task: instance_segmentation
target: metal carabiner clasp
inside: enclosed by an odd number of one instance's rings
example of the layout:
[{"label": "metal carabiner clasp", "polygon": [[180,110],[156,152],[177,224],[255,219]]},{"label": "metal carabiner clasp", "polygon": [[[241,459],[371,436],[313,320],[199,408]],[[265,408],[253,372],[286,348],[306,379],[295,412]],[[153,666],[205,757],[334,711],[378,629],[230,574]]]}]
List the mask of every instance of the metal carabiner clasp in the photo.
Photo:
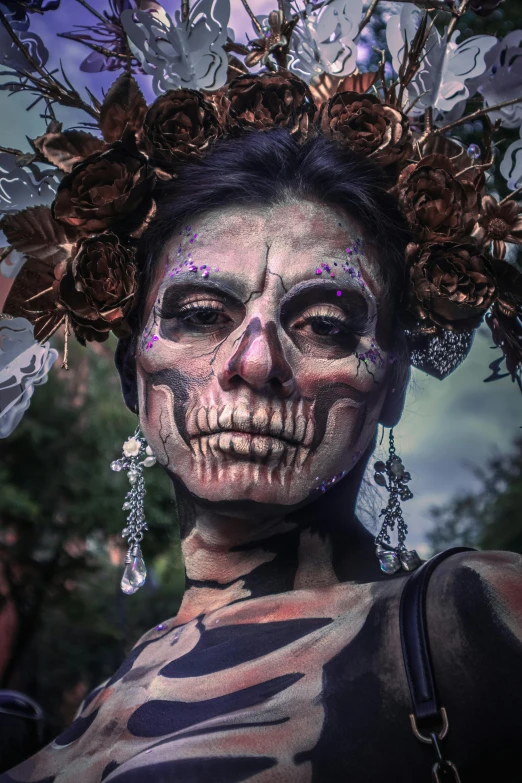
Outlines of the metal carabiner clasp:
[{"label": "metal carabiner clasp", "polygon": [[439,774],[445,766],[451,773],[451,780],[455,783],[462,783],[457,769],[452,762],[447,760],[443,760],[442,762],[437,761],[434,765],[432,769],[432,774],[434,783],[445,783],[450,780],[450,778],[444,777],[444,779],[439,776]]},{"label": "metal carabiner clasp", "polygon": [[[414,713],[409,715],[412,730],[417,739],[426,744],[433,744],[433,740],[431,735],[422,734],[417,727],[416,719]],[[446,711],[444,707],[440,707],[440,712],[442,723],[442,728],[436,736],[439,740],[443,740],[447,734],[449,728],[449,724]]]}]

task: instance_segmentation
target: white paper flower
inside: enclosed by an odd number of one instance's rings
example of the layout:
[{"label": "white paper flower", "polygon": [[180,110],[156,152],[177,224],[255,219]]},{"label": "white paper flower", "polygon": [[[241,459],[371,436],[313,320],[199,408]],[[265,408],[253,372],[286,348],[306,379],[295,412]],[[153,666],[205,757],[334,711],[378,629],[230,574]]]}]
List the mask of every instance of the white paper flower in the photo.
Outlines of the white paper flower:
[{"label": "white paper flower", "polygon": [[[491,67],[488,71],[488,76],[479,87],[479,92],[483,95],[485,106],[492,106],[522,95],[522,30],[515,30],[506,35],[502,41],[498,42],[496,48],[492,51]],[[503,108],[496,112],[491,112],[489,116],[493,122],[497,119],[501,119],[503,128],[516,128],[522,126],[522,102]]]},{"label": "white paper flower", "polygon": [[131,437],[123,444],[123,452],[126,457],[130,458],[138,455],[140,450],[141,445],[140,441],[133,437]]},{"label": "white paper flower", "polygon": [[500,173],[507,181],[508,186],[510,190],[515,190],[522,185],[522,125],[520,131],[521,138],[508,146],[503,159],[500,165]]},{"label": "white paper flower", "polygon": [[230,14],[230,0],[197,0],[191,9],[188,19],[183,23],[179,10],[175,12],[175,22],[164,10],[151,12],[124,10],[120,18],[133,54],[138,60],[144,72],[153,76],[153,88],[157,96],[170,89],[185,88],[211,91],[216,90],[225,84],[228,67],[228,56],[224,49],[227,38],[227,27]]},{"label": "white paper flower", "polygon": [[5,259],[0,264],[0,275],[8,279],[14,279],[26,261],[25,255],[13,249]]},{"label": "white paper flower", "polygon": [[[474,36],[458,43],[459,31],[455,32],[449,42],[433,26],[425,46],[425,55],[418,71],[408,88],[408,103],[416,102],[411,114],[421,114],[429,107],[444,113],[452,111],[455,116],[462,116],[466,101],[475,94],[478,84],[477,79],[487,70],[486,56],[497,44],[497,37],[488,35]],[[387,42],[392,58],[393,69],[398,73],[404,54],[405,39],[410,46],[423,14],[413,7],[405,5],[400,13],[390,18],[387,25]]]},{"label": "white paper flower", "polygon": [[41,385],[47,381],[48,372],[58,356],[58,352],[46,343],[40,345],[34,340],[34,326],[26,318],[2,318],[0,322],[0,438],[7,438],[18,425],[28,407],[36,385]]},{"label": "white paper flower", "polygon": [[[363,0],[327,0],[319,8],[310,2],[305,3],[306,15],[301,12],[301,17],[292,34],[289,53],[289,69],[309,84],[313,77],[325,72],[333,76],[342,77],[352,74],[357,66],[357,46],[354,41],[357,35],[363,9]],[[288,16],[295,14],[295,9],[290,10],[288,2],[285,7]]]},{"label": "white paper flower", "polygon": [[[55,198],[60,179],[60,175],[53,170],[41,171],[37,165],[33,164],[23,167],[17,165],[15,155],[8,153],[0,153],[0,216],[17,212],[29,207],[39,205],[50,205]],[[4,247],[9,244],[3,233],[0,230],[0,247]]]}]

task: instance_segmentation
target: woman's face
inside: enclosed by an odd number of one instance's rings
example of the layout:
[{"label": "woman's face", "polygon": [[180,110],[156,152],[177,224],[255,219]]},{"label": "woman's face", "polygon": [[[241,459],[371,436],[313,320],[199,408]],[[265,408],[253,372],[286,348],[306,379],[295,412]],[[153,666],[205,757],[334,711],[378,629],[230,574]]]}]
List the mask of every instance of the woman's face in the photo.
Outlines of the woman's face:
[{"label": "woman's face", "polygon": [[370,249],[353,221],[332,208],[305,200],[272,207],[235,207],[207,213],[179,232],[165,248],[147,306],[148,319],[136,352],[141,427],[160,463],[179,478],[193,495],[211,502],[243,500],[288,506],[302,502],[324,483],[336,481],[351,470],[373,437],[387,390],[387,372],[392,356],[376,338],[387,332],[386,314],[381,306],[381,285],[374,248]]}]

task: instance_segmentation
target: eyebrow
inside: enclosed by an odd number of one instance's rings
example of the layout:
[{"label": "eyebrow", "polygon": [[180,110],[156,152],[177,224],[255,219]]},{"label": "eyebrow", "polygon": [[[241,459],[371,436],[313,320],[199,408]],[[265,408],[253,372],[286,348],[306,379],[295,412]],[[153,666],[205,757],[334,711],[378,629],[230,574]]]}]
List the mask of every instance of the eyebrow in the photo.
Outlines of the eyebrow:
[{"label": "eyebrow", "polygon": [[[295,284],[289,290],[281,299],[281,308],[293,298],[301,293],[310,291],[317,292],[322,289],[330,292],[336,290],[348,290],[351,295],[354,294],[360,297],[364,302],[368,303],[368,298],[377,300],[367,285],[364,289],[352,278],[347,278],[324,279],[312,278]],[[369,297],[365,296],[364,291],[366,291]]]},{"label": "eyebrow", "polygon": [[188,273],[178,276],[174,276],[163,284],[163,304],[169,304],[169,299],[176,295],[179,290],[193,291],[204,290],[230,297],[237,299],[241,301],[248,296],[248,291],[246,285],[240,281],[235,275],[225,272],[214,273],[219,276],[219,281],[210,279],[203,278],[195,273]]}]

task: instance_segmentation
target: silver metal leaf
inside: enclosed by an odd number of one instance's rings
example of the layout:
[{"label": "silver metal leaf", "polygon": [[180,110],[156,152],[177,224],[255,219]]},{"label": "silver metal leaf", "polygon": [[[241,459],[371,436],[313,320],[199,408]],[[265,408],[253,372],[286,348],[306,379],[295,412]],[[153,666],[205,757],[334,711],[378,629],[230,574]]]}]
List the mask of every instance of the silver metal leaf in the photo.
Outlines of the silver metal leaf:
[{"label": "silver metal leaf", "polygon": [[[453,112],[455,116],[461,116],[466,101],[476,92],[477,80],[486,70],[486,56],[497,44],[497,37],[488,35],[474,36],[458,44],[459,31],[455,32],[449,42],[433,25],[425,47],[425,53],[418,71],[408,88],[408,103],[416,102],[411,114],[422,114],[428,106],[440,112]],[[398,73],[404,53],[404,42],[411,44],[422,15],[419,10],[405,5],[400,14],[390,18],[387,27],[387,40],[392,58],[393,69]]]},{"label": "silver metal leaf", "polygon": [[34,338],[34,327],[26,318],[19,318],[0,319],[0,438],[7,438],[18,425],[29,405],[35,386],[46,382],[49,370],[58,357],[58,351],[49,347],[49,342],[39,345]]},{"label": "silver metal leaf", "polygon": [[[36,164],[22,167],[18,166],[16,156],[9,153],[0,153],[0,216],[17,212],[31,206],[42,205],[50,205],[54,199],[62,175],[54,169],[40,170]],[[0,231],[0,247],[9,245],[2,231]]]},{"label": "silver metal leaf", "polygon": [[132,51],[145,73],[152,75],[154,92],[158,95],[170,89],[183,88],[212,91],[220,88],[226,82],[228,59],[224,48],[227,38],[227,29],[230,13],[230,0],[198,0],[193,6],[186,22],[182,21],[180,11],[175,11],[175,21],[164,10],[151,12],[126,10],[121,14],[121,22],[126,34]]},{"label": "silver metal leaf", "polygon": [[520,131],[521,138],[508,146],[503,159],[500,164],[500,173],[507,181],[508,187],[513,191],[522,185],[522,125]]},{"label": "silver metal leaf", "polygon": [[[496,48],[492,51],[491,66],[485,79],[479,86],[478,91],[483,95],[485,106],[493,106],[510,99],[522,95],[522,30],[515,30],[506,35],[502,41],[498,42]],[[516,128],[522,126],[522,101],[489,114],[492,121],[500,119],[504,128]]]},{"label": "silver metal leaf", "polygon": [[312,3],[305,3],[305,13],[300,12],[300,20],[294,29],[289,52],[289,69],[309,84],[313,77],[325,73],[340,77],[348,76],[355,71],[357,64],[357,46],[354,40],[357,35],[363,9],[363,0],[328,0],[319,9]]}]

